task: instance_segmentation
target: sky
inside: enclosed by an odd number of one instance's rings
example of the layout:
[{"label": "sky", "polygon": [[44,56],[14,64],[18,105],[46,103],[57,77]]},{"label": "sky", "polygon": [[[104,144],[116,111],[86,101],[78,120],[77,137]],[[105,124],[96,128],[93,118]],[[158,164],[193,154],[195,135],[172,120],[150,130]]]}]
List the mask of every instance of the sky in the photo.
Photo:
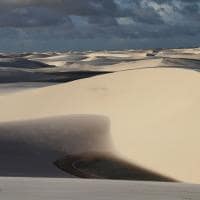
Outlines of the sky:
[{"label": "sky", "polygon": [[93,50],[111,50],[134,49],[159,48],[172,48],[200,46],[200,0],[0,0],[0,51],[12,52],[37,51]]}]

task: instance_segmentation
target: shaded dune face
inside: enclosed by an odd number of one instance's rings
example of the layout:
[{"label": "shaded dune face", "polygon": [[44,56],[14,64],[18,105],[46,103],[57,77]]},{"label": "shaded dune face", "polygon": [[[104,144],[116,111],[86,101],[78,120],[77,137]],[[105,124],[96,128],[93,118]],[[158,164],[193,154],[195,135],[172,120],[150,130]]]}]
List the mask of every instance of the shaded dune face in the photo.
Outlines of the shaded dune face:
[{"label": "shaded dune face", "polygon": [[88,178],[111,179],[162,181],[174,181],[174,179],[169,178],[127,162],[119,158],[115,153],[110,132],[110,122],[108,118],[104,116],[90,115],[71,115],[67,116],[63,116],[41,119],[4,123],[0,123],[0,176],[11,176],[34,177],[74,177]]},{"label": "shaded dune face", "polygon": [[0,62],[0,67],[13,68],[19,68],[32,69],[47,68],[51,68],[56,66],[49,65],[38,61],[36,61],[30,60],[22,58],[9,58],[7,59],[1,59]]},{"label": "shaded dune face", "polygon": [[85,115],[74,115],[68,116],[34,120],[8,123],[4,123],[0,124],[0,158],[1,162],[0,167],[0,176],[33,176],[68,177],[70,175],[63,172],[53,165],[54,161],[69,154],[78,154],[92,151],[99,152],[107,152],[111,151],[112,147],[110,140],[109,129],[109,121],[105,116]]},{"label": "shaded dune face", "polygon": [[130,180],[149,181],[172,182],[176,182],[176,180],[171,178],[149,170],[139,166],[131,163],[125,160],[120,158],[114,154],[106,154],[94,153],[94,152],[87,153],[78,155],[69,155],[53,163],[57,166],[57,167],[64,171],[79,177],[84,178],[97,179]]},{"label": "shaded dune face", "polygon": [[0,84],[19,83],[23,82],[26,83],[36,82],[41,83],[52,83],[57,84],[55,83],[69,82],[81,79],[88,78],[99,75],[103,75],[111,72],[105,72],[85,71],[65,72],[38,72],[24,71],[21,69],[15,69],[15,68],[10,70],[9,68],[1,69],[0,67]]}]

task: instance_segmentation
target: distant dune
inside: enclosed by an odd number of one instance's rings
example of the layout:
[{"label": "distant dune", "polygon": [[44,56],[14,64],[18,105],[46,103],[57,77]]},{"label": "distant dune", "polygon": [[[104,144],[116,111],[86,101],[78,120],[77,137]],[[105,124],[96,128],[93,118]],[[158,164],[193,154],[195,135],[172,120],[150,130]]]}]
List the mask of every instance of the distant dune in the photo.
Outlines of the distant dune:
[{"label": "distant dune", "polygon": [[[0,175],[15,176],[54,176],[58,177],[79,176],[96,177],[111,178],[109,168],[116,166],[116,171],[123,168],[118,178],[123,179],[122,174],[126,177],[127,173],[136,180],[156,180],[171,181],[175,180],[194,183],[200,183],[199,167],[200,163],[198,156],[200,152],[199,145],[200,92],[199,88],[200,84],[199,63],[198,58],[200,52],[194,49],[194,53],[190,50],[163,50],[156,52],[151,51],[101,52],[74,53],[74,61],[77,54],[77,65],[67,63],[71,53],[58,54],[48,57],[36,59],[34,54],[34,60],[45,60],[49,63],[66,59],[66,64],[49,69],[38,69],[33,73],[60,74],[65,78],[67,73],[73,74],[78,70],[78,74],[85,73],[89,69],[98,76],[93,77],[89,76],[70,82],[6,94],[0,96],[0,158],[4,164],[0,166]],[[111,59],[118,60],[118,63],[106,65],[91,65],[87,63],[96,60],[99,56]],[[69,167],[70,160],[77,160],[79,164],[71,165],[79,169],[79,174]],[[135,169],[141,176],[133,175]],[[81,166],[79,161],[87,159]],[[25,168],[20,168],[22,163]],[[130,164],[129,171],[126,167]],[[187,56],[180,59],[183,55]]]},{"label": "distant dune", "polygon": [[[171,49],[149,50],[140,50],[118,51],[101,51],[93,52],[95,51],[83,52],[66,52],[60,53],[58,52],[32,53],[10,54],[0,53],[0,83],[7,84],[13,83],[10,87],[12,91],[12,86],[20,91],[29,86],[31,82],[36,88],[38,82],[42,83],[46,83],[46,85],[68,82],[80,79],[117,71],[145,69],[148,68],[159,68],[164,67],[190,69],[199,71],[200,65],[200,51],[199,47],[194,49]],[[24,87],[23,87],[18,83],[23,83]],[[38,88],[42,85],[38,84]],[[1,84],[0,89],[1,91]]]},{"label": "distant dune", "polygon": [[47,68],[53,67],[55,66],[51,65],[50,65],[37,61],[30,60],[22,58],[4,58],[6,59],[1,59],[0,62],[0,67],[9,68],[20,68],[31,69],[44,68],[49,67]]}]

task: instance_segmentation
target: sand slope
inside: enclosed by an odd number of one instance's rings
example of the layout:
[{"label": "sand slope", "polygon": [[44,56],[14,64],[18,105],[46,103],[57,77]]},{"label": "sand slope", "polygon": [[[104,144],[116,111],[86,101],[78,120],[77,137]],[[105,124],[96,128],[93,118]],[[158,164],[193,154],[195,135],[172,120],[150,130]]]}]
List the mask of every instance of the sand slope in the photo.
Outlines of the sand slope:
[{"label": "sand slope", "polygon": [[199,167],[200,163],[199,155],[200,151],[199,146],[199,133],[200,129],[199,125],[200,109],[199,105],[200,97],[200,74],[194,71],[179,69],[145,69],[143,70],[138,70],[119,72],[73,82],[39,89],[12,94],[0,97],[0,120],[2,123],[20,120],[36,119],[41,118],[75,114],[103,115],[109,118],[111,125],[111,135],[114,147],[117,154],[130,161],[144,167],[173,178],[183,181],[196,183],[200,183]]},{"label": "sand slope", "polygon": [[110,152],[112,147],[109,132],[109,121],[106,117],[93,115],[71,115],[73,116],[61,117],[56,117],[43,119],[5,123],[0,124],[0,158],[1,162],[0,169],[0,176],[44,177],[72,177],[68,172],[68,174],[59,169],[53,164],[56,160],[61,159],[68,155],[74,154],[78,154],[86,152]]}]

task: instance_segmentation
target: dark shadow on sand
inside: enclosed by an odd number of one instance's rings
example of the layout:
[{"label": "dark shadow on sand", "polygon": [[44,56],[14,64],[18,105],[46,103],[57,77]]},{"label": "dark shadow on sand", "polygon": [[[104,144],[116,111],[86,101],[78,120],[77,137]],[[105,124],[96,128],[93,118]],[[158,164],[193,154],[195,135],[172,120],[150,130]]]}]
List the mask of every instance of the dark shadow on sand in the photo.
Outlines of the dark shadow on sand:
[{"label": "dark shadow on sand", "polygon": [[88,78],[100,75],[111,73],[111,72],[85,71],[81,71],[61,72],[35,72],[23,71],[22,69],[16,70],[18,69],[11,69],[13,70],[7,69],[1,69],[0,67],[0,84],[2,83],[6,84],[7,83],[16,83],[25,82],[23,83],[30,82],[56,83],[54,84],[59,83],[69,82],[81,79]]},{"label": "dark shadow on sand", "polygon": [[64,172],[58,168],[53,163],[54,161],[69,154],[70,155],[74,153],[77,154],[94,151],[109,151],[111,147],[111,140],[109,132],[110,123],[108,118],[104,116],[92,115],[70,115],[68,116],[64,116],[32,120],[3,123],[0,124],[0,176],[5,176],[38,177],[72,177],[72,175]]},{"label": "dark shadow on sand", "polygon": [[171,182],[176,182],[176,180],[149,170],[136,165],[130,163],[124,160],[119,158],[115,155],[110,154],[88,153],[84,154],[78,155],[69,155],[62,159],[56,161],[54,164],[59,168],[66,172],[82,178],[101,179],[124,180],[147,181]]},{"label": "dark shadow on sand", "polygon": [[61,177],[65,178],[72,177],[88,178],[111,179],[134,180],[157,181],[173,181],[175,180],[135,165],[121,159],[114,153],[110,131],[110,119],[104,116],[92,115],[70,115],[68,116],[64,116],[32,120],[19,121],[15,122],[0,123],[0,176],[25,177]]}]

